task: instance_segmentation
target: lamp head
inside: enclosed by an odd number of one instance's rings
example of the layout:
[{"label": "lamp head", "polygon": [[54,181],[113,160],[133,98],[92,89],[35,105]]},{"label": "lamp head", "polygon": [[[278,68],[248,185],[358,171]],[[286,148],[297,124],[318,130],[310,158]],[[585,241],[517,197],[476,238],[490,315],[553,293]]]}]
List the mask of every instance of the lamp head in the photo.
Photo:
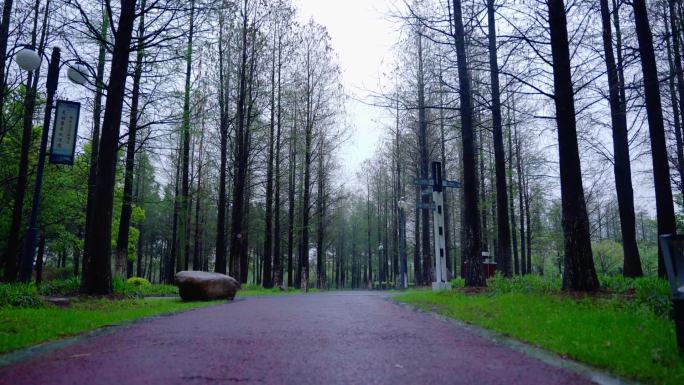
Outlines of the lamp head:
[{"label": "lamp head", "polygon": [[82,61],[78,61],[69,65],[67,71],[67,76],[71,82],[76,83],[74,84],[82,85],[86,83],[88,79],[88,68],[85,63],[81,62]]},{"label": "lamp head", "polygon": [[40,67],[41,59],[38,54],[32,46],[26,45],[15,54],[15,61],[23,70],[30,71],[34,71]]}]

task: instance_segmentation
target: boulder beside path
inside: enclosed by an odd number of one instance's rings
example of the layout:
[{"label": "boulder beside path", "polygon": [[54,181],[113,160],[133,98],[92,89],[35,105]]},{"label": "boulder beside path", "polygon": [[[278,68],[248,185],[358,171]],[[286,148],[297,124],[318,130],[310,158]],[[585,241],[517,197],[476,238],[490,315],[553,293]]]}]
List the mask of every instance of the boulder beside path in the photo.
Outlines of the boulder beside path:
[{"label": "boulder beside path", "polygon": [[240,285],[238,281],[230,276],[218,273],[198,271],[181,271],[175,274],[175,280],[176,284],[179,288],[179,294],[184,301],[202,301],[224,299],[232,300],[235,296],[236,292],[240,289]]}]

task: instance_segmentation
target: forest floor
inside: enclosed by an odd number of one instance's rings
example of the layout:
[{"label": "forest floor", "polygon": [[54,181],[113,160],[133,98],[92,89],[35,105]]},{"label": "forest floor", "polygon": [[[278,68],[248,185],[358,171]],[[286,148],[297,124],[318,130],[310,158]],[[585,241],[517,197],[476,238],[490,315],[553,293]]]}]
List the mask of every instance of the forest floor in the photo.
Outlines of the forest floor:
[{"label": "forest floor", "polygon": [[517,291],[503,292],[488,290],[475,293],[460,289],[448,292],[412,291],[393,298],[401,302],[494,331],[499,335],[507,336],[554,352],[560,356],[586,363],[626,378],[654,384],[684,384],[684,357],[677,350],[673,320],[657,315],[648,308],[611,295],[585,296],[564,295],[560,293],[521,292]]},{"label": "forest floor", "polygon": [[577,370],[559,357],[542,359],[522,349],[517,349],[431,314],[413,310],[387,299],[388,295],[381,292],[330,292],[298,295],[243,297],[231,302],[137,322],[111,332],[84,338],[76,343],[27,356],[23,360],[0,368],[0,384],[163,384],[257,383],[262,384],[400,384],[407,383],[496,384],[588,384],[600,377],[610,383],[610,378],[594,372]]}]

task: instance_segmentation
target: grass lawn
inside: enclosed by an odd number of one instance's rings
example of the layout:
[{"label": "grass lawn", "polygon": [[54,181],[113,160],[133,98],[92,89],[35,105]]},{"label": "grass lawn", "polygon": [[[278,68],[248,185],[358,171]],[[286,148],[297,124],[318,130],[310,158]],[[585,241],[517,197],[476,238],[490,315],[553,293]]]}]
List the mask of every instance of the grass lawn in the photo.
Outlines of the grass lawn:
[{"label": "grass lawn", "polygon": [[[266,296],[275,295],[300,294],[304,292],[300,289],[289,288],[285,290],[278,288],[265,289],[259,285],[247,284],[249,285],[242,285],[242,288],[237,292],[236,297],[247,296],[268,295]],[[310,288],[309,293],[319,292],[319,289],[314,288]]]},{"label": "grass lawn", "polygon": [[448,292],[414,291],[393,298],[394,300],[411,304],[423,309],[435,311],[446,316],[484,327],[588,364],[604,369],[624,377],[655,384],[684,384],[684,357],[679,355],[675,340],[674,324],[671,320],[657,316],[646,308],[631,305],[624,300],[607,298],[597,299],[578,299],[556,294],[522,293],[517,292],[501,293],[466,294],[459,289]]},{"label": "grass lawn", "polygon": [[47,341],[75,335],[105,326],[154,315],[169,313],[201,307],[223,302],[183,302],[175,298],[157,298],[153,299],[137,299],[115,300],[106,299],[88,300],[73,303],[71,307],[62,308],[50,306],[34,308],[24,308],[8,307],[0,308],[0,353],[8,352]]}]

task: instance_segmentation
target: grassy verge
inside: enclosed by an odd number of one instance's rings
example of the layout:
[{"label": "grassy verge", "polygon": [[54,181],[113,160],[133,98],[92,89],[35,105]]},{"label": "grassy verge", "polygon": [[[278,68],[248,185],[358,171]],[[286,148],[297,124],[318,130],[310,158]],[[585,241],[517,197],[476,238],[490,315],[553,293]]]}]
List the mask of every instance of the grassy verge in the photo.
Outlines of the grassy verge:
[{"label": "grassy verge", "polygon": [[554,293],[522,292],[511,291],[500,293],[490,291],[480,294],[466,294],[461,289],[448,292],[413,291],[393,298],[398,301],[407,303],[498,332],[539,346],[564,356],[602,368],[624,377],[655,384],[684,384],[684,359],[677,352],[673,322],[665,317],[656,315],[651,308],[623,299],[606,295],[596,298],[574,298]]},{"label": "grassy verge", "polygon": [[46,306],[35,308],[26,308],[8,307],[0,308],[0,353],[8,352],[47,341],[75,335],[105,326],[154,315],[169,313],[211,305],[217,302],[183,302],[178,299],[156,299],[136,299],[114,300],[107,299],[85,300],[73,303],[71,307],[65,308]]},{"label": "grassy verge", "polygon": [[[258,285],[247,284],[249,285],[243,285],[241,289],[237,292],[236,297],[249,296],[266,295],[268,296],[275,295],[301,294],[304,292],[300,289],[288,288],[284,290],[277,288],[266,289]],[[310,288],[309,293],[319,292],[319,289],[314,288]]]}]

